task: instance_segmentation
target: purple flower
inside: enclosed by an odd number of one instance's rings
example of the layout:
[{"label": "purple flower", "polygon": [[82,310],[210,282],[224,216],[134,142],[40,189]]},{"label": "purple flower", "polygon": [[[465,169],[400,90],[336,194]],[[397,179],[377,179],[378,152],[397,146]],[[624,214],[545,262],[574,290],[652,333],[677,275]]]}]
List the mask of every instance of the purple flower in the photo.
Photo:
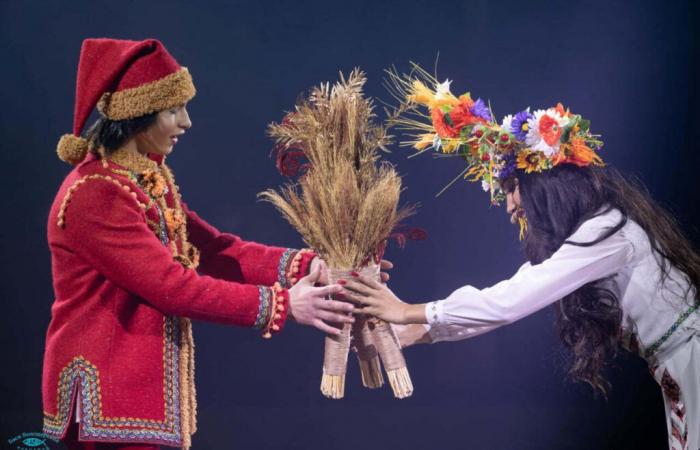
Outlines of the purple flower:
[{"label": "purple flower", "polygon": [[511,131],[515,136],[518,141],[524,142],[528,131],[527,128],[528,119],[533,117],[528,108],[516,114],[513,119],[511,123]]},{"label": "purple flower", "polygon": [[492,121],[491,113],[488,107],[482,99],[478,98],[470,109],[470,111],[474,116],[482,118],[487,121]]},{"label": "purple flower", "polygon": [[503,180],[507,179],[515,173],[516,165],[516,158],[512,155],[505,155],[503,158],[504,161],[503,166],[498,173],[498,179]]}]

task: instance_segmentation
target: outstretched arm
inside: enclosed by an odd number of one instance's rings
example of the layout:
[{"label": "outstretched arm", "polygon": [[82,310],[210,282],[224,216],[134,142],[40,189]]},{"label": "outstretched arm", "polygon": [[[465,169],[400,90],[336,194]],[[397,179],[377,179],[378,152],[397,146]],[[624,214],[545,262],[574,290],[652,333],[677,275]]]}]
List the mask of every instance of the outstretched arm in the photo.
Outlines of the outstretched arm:
[{"label": "outstretched arm", "polygon": [[[365,306],[361,311],[394,323],[405,324],[426,323],[430,325],[431,341],[466,339],[520,319],[541,309],[569,294],[585,284],[617,273],[631,260],[634,246],[619,232],[599,243],[588,247],[565,244],[547,260],[534,266],[527,264],[512,277],[486,289],[478,289],[472,286],[465,286],[457,290],[445,299],[427,303],[410,305],[403,303],[385,286],[370,280],[359,278],[345,281],[343,295]],[[588,239],[576,239],[577,232],[571,239],[584,242]]]},{"label": "outstretched arm", "polygon": [[[346,303],[325,300],[324,296],[339,292],[339,286],[313,287],[320,273],[307,277],[290,289],[225,281],[198,274],[195,270],[187,269],[174,260],[168,248],[162,244],[149,228],[143,212],[136,201],[122,189],[111,182],[98,179],[85,183],[73,193],[65,215],[65,222],[61,229],[71,249],[115,285],[157,308],[164,314],[202,320],[265,329],[267,324],[275,323],[277,331],[281,330],[288,312],[300,323],[314,326],[328,333],[338,333],[335,329],[324,322],[351,322],[345,314],[352,311],[352,306]],[[274,308],[278,304],[283,308]]]},{"label": "outstretched arm", "polygon": [[300,250],[265,245],[250,241],[246,241],[235,235],[228,233],[223,233],[200,217],[183,203],[183,210],[186,214],[189,238],[193,245],[201,251],[199,272],[220,279],[245,283],[271,285],[277,281],[284,287],[290,287],[303,277],[311,272],[311,262],[316,255],[311,252],[300,253]]}]

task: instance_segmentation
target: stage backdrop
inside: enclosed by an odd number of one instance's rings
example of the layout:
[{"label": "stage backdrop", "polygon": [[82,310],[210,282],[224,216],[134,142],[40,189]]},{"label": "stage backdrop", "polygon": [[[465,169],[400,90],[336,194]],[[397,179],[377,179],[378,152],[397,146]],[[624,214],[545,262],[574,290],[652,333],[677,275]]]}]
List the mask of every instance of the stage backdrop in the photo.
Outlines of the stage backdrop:
[{"label": "stage backdrop", "polygon": [[[367,94],[388,100],[382,81],[386,67],[408,68],[410,59],[432,69],[439,52],[438,77],[453,79],[452,90],[490,99],[498,117],[525,107],[543,108],[560,101],[591,120],[593,132],[603,134],[605,161],[640,178],[658,200],[675,212],[697,244],[698,201],[698,158],[698,8],[688,2],[399,1],[391,2],[357,0],[350,2],[314,1],[186,2],[4,1],[0,3],[0,96],[2,253],[2,370],[0,374],[0,442],[41,428],[40,381],[45,332],[53,299],[46,233],[47,214],[57,187],[70,168],[55,156],[59,135],[71,131],[76,71],[81,42],[85,37],[158,38],[193,75],[199,93],[188,107],[194,125],[169,158],[186,201],[200,215],[222,229],[264,243],[299,247],[303,242],[269,205],[256,202],[256,193],[284,182],[269,156],[271,142],[265,137],[265,125],[280,118],[306,88],[358,66],[368,72]],[[593,396],[589,388],[565,380],[566,358],[554,330],[552,308],[470,341],[411,348],[405,351],[416,392],[406,401],[392,398],[389,388],[372,392],[361,387],[355,361],[351,361],[345,400],[327,401],[319,392],[323,347],[322,333],[292,324],[269,342],[254,331],[196,323],[199,430],[194,437],[194,449],[618,449],[663,449],[666,444],[661,395],[642,360],[622,354],[610,376],[614,387],[607,401]],[[391,246],[386,256],[396,264],[390,286],[405,301],[421,302],[444,297],[465,283],[484,288],[512,274],[523,261],[516,232],[502,208],[491,207],[479,186],[460,181],[438,199],[433,196],[463,168],[452,160],[434,160],[428,155],[408,160],[407,149],[393,147],[389,158],[405,178],[404,202],[422,204],[410,224],[426,228],[430,239],[399,249]]]}]

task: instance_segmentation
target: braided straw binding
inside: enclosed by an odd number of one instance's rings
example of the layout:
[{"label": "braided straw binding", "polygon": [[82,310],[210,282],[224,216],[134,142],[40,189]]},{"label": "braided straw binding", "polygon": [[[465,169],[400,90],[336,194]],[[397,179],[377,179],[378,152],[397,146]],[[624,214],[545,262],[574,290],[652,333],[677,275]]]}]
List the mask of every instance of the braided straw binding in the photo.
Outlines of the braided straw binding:
[{"label": "braided straw binding", "polygon": [[384,380],[381,369],[381,364],[378,353],[373,341],[373,338],[366,319],[358,317],[352,328],[354,342],[354,346],[357,352],[358,361],[360,366],[363,386],[372,389],[381,388],[384,384]]},{"label": "braided straw binding", "polygon": [[395,397],[400,398],[405,398],[411,396],[413,392],[413,385],[403,356],[398,338],[390,324],[384,321],[377,319],[370,319],[369,326],[376,346],[387,373],[387,377],[392,388]]}]

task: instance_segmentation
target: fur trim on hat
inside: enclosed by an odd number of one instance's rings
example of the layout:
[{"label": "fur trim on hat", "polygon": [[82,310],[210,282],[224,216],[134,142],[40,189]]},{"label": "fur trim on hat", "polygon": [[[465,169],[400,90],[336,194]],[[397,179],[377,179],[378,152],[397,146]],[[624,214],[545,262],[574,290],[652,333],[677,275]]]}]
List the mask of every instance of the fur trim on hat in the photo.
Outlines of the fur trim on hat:
[{"label": "fur trim on hat", "polygon": [[196,91],[190,74],[184,66],[182,69],[159,80],[136,87],[102,95],[97,105],[98,110],[110,120],[118,120],[131,119],[184,104],[194,97]]},{"label": "fur trim on hat", "polygon": [[88,151],[88,141],[84,138],[76,136],[72,134],[66,134],[61,137],[57,146],[57,153],[60,159],[72,165],[76,165],[84,159]]}]

